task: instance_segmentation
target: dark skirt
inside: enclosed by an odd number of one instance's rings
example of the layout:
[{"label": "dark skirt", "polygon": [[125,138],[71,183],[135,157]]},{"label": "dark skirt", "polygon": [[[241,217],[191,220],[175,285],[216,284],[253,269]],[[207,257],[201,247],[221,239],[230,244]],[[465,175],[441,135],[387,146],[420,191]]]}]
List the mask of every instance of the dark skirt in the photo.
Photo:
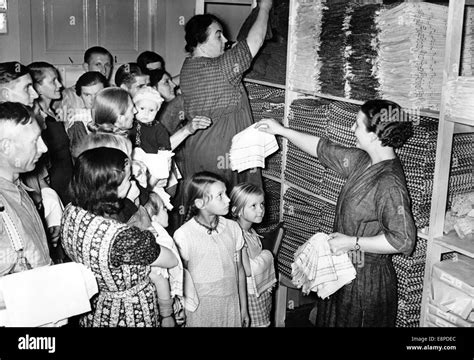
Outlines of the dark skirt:
[{"label": "dark skirt", "polygon": [[323,300],[319,298],[316,302],[316,321],[315,326],[320,327],[395,327],[397,307],[397,283],[395,270],[390,255],[381,255],[369,253],[361,253],[360,257],[364,260],[354,264],[357,272],[356,278],[351,283],[346,285],[328,298]]}]

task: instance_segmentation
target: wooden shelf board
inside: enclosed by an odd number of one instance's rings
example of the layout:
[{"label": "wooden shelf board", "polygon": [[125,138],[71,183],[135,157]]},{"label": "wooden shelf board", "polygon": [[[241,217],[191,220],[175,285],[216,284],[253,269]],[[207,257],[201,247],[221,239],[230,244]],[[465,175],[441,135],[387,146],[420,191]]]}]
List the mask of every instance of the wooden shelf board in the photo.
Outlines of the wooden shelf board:
[{"label": "wooden shelf board", "polygon": [[458,117],[446,116],[445,119],[447,121],[453,122],[459,124],[461,124],[474,127],[474,119],[460,118]]},{"label": "wooden shelf board", "polygon": [[455,123],[454,129],[454,133],[458,134],[461,133],[473,133],[474,131],[474,127],[463,124]]},{"label": "wooden shelf board", "polygon": [[285,90],[286,88],[286,86],[281,84],[274,83],[261,80],[254,79],[248,78],[244,78],[244,82],[253,83],[266,86],[271,87],[277,88]]},{"label": "wooden shelf board", "polygon": [[283,181],[279,178],[276,178],[278,177],[272,175],[266,174],[262,172],[262,176],[273,181],[281,183]]},{"label": "wooden shelf board", "polygon": [[[345,102],[352,103],[357,105],[361,105],[365,102],[363,101],[348,98],[340,97],[328,94],[296,88],[294,87],[289,87],[289,90],[292,91],[308,95],[332,100]],[[418,114],[422,116],[439,119],[439,111],[428,109],[411,109],[403,108],[410,114]]]},{"label": "wooden shelf board", "polygon": [[308,95],[333,100],[347,102],[359,105],[362,105],[363,103],[362,101],[351,99],[340,97],[328,94],[311,91],[300,89],[293,87],[289,87],[289,90],[292,91],[305,94]]},{"label": "wooden shelf board", "polygon": [[469,257],[474,258],[474,243],[473,239],[468,237],[464,239],[460,238],[454,230],[448,234],[434,239],[434,242],[450,250],[458,252]]}]

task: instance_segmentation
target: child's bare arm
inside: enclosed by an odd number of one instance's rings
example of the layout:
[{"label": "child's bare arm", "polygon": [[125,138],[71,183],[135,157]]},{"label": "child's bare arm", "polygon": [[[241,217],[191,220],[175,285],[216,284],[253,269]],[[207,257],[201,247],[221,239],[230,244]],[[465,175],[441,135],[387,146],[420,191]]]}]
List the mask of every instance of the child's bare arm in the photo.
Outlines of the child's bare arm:
[{"label": "child's bare arm", "polygon": [[149,275],[155,285],[158,297],[159,311],[161,318],[161,327],[175,327],[175,321],[173,317],[173,300],[171,294],[169,280],[161,275],[152,270]]},{"label": "child's bare arm", "polygon": [[247,248],[245,244],[244,247],[242,249],[242,264],[245,272],[245,276],[251,276],[251,270],[249,258]]},{"label": "child's bare arm", "polygon": [[152,266],[156,266],[166,268],[170,268],[174,267],[178,265],[178,260],[171,250],[165,247],[161,246],[161,248],[160,253],[158,257],[151,265]]},{"label": "child's bare arm", "polygon": [[238,253],[237,267],[238,275],[239,294],[241,315],[242,327],[247,327],[250,325],[250,321],[248,312],[247,295],[247,289],[246,278],[245,273],[242,262],[242,249]]}]

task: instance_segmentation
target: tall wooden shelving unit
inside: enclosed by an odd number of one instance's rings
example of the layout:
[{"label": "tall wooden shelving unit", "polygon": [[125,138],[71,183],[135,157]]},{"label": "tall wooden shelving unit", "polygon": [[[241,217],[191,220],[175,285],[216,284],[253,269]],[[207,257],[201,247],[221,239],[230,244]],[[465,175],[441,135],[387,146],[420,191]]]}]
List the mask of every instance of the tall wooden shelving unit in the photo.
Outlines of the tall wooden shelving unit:
[{"label": "tall wooden shelving unit", "polygon": [[[418,237],[429,241],[428,250],[426,256],[427,262],[424,283],[421,324],[424,325],[423,319],[426,311],[426,303],[427,291],[430,286],[428,275],[435,258],[439,258],[442,252],[455,250],[474,258],[474,244],[467,246],[457,241],[452,234],[439,240],[442,233],[442,225],[439,219],[444,219],[449,177],[449,167],[453,133],[458,132],[473,132],[467,125],[472,125],[472,121],[464,119],[457,124],[453,122],[446,124],[443,105],[440,110],[443,117],[439,124],[438,143],[435,179],[433,190],[433,203],[431,208],[429,237],[425,231],[418,231]],[[362,101],[335,96],[311,90],[312,84],[308,80],[308,88],[304,89],[293,86],[290,76],[293,64],[290,55],[295,52],[295,43],[291,29],[295,20],[297,2],[301,0],[290,0],[286,83],[284,87],[279,84],[274,84],[263,81],[249,79],[245,81],[270,87],[285,88],[285,105],[283,122],[284,126],[289,126],[290,107],[294,100],[302,97],[319,98],[361,105]],[[311,197],[316,198],[329,204],[335,205],[334,201],[312,192],[290,181],[285,178],[285,170],[287,166],[288,146],[287,138],[282,141],[282,154],[281,175],[279,179],[273,176],[263,175],[269,179],[281,184],[280,209],[280,221],[284,220],[285,205],[284,196],[288,189],[295,189]],[[285,327],[288,288],[296,288],[287,277],[280,275],[278,287],[276,291],[275,316],[275,327]],[[446,40],[450,46],[447,50],[450,60],[446,59],[446,64],[459,64],[462,26],[458,21],[455,36],[456,41]],[[451,0],[449,29],[452,29],[453,17],[458,19],[461,15],[459,8],[464,7],[464,0],[462,6],[455,0]],[[417,114],[435,119],[440,116],[440,112],[429,110],[420,110]],[[366,4],[383,2],[376,0],[363,0],[359,3]],[[304,4],[320,2],[316,0],[304,0]],[[452,30],[448,30],[448,39],[453,39]],[[445,69],[452,69],[451,65],[446,65]],[[412,0],[406,0],[406,2],[420,2]],[[453,16],[452,11],[457,11]],[[472,4],[472,0],[466,2]],[[450,140],[445,140],[447,136]]]},{"label": "tall wooden shelving unit", "polygon": [[443,232],[448,194],[448,184],[450,175],[453,135],[459,126],[470,127],[470,131],[474,133],[474,118],[455,118],[449,115],[449,110],[448,98],[456,94],[451,94],[447,84],[463,78],[460,75],[460,61],[462,40],[463,20],[466,5],[473,5],[474,1],[456,0],[450,0],[449,5],[445,60],[443,78],[443,85],[441,101],[434,179],[427,250],[420,322],[420,326],[427,326],[427,318],[428,306],[433,284],[432,279],[433,265],[440,262],[443,253],[455,252],[461,256],[466,256],[467,261],[474,263],[474,244],[472,240],[459,238],[454,230],[445,236]]},{"label": "tall wooden shelving unit", "polygon": [[[429,236],[423,231],[418,231],[418,238],[428,239],[420,325],[424,327],[424,321],[429,293],[432,265],[439,260],[442,253],[450,251],[456,251],[474,259],[474,244],[463,242],[453,234],[444,237],[442,232],[448,192],[449,168],[454,132],[473,132],[474,119],[452,119],[447,116],[445,105],[447,94],[444,90],[440,112],[429,110],[418,112],[420,116],[424,116],[432,118],[440,118],[439,125],[436,164],[430,218]],[[290,74],[293,66],[291,54],[295,53],[295,41],[292,29],[295,20],[297,3],[302,1],[306,4],[319,3],[319,0],[290,0],[286,66],[286,81],[284,85],[256,79],[246,78],[244,82],[250,84],[257,84],[265,87],[284,90],[285,96],[285,101],[283,122],[284,126],[289,126],[290,107],[294,100],[302,97],[319,98],[361,105],[362,101],[335,96],[311,90],[312,86],[310,79],[306,89],[294,86]],[[444,80],[445,90],[447,81],[453,81],[459,75],[459,66],[453,64],[459,64],[462,33],[462,23],[455,21],[462,17],[465,4],[474,5],[474,0],[450,0]],[[309,196],[320,200],[328,204],[335,205],[334,201],[323,196],[312,192],[292,182],[285,178],[285,170],[287,166],[288,146],[288,139],[282,139],[281,160],[281,169],[280,178],[263,170],[263,177],[280,185],[279,220],[284,221],[285,204],[284,197],[288,189],[295,189]],[[286,317],[288,288],[296,288],[287,277],[280,275],[276,296],[274,321],[276,327],[284,327]],[[204,11],[204,3],[210,2],[229,3],[252,3],[252,0],[196,0],[196,10]],[[382,0],[358,0],[362,4],[382,3]],[[326,0],[326,2],[338,2],[343,0]],[[422,2],[417,0],[404,0],[408,2]]]}]

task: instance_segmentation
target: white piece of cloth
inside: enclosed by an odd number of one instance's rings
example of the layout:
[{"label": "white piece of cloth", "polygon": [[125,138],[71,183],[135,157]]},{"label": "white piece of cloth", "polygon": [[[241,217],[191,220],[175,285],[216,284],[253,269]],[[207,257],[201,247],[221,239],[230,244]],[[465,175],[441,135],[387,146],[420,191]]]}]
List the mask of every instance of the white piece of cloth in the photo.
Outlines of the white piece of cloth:
[{"label": "white piece of cloth", "polygon": [[170,175],[171,159],[174,155],[173,151],[167,150],[159,150],[157,154],[151,153],[145,153],[142,148],[136,147],[133,151],[132,155],[132,159],[140,161],[144,163],[147,167],[151,175],[158,179],[168,179]]},{"label": "white piece of cloth", "polygon": [[3,325],[7,327],[31,327],[44,326],[91,310],[89,299],[98,292],[98,286],[93,273],[83,265],[75,262],[71,262],[49,266],[45,266],[0,277],[0,287],[6,307]]},{"label": "white piece of cloth", "polygon": [[311,291],[316,292],[318,296],[323,299],[329,296],[345,285],[351,282],[356,277],[356,271],[347,253],[339,255],[332,255],[328,241],[329,235],[322,233],[317,233],[297,249],[294,255],[294,261],[291,265],[292,271],[292,283],[299,288],[302,288],[303,293],[307,294]]},{"label": "white piece of cloth", "polygon": [[265,168],[265,158],[275,152],[279,149],[278,144],[274,135],[260,131],[253,125],[238,133],[233,137],[229,156],[230,160],[231,168],[234,172],[236,170],[239,172],[252,168],[257,167]]},{"label": "white piece of cloth", "polygon": [[165,278],[169,279],[170,287],[170,292],[172,297],[177,296],[183,296],[183,270],[184,268],[178,250],[174,241],[172,237],[168,233],[165,228],[156,222],[152,220],[152,228],[157,232],[156,241],[159,245],[167,248],[175,255],[178,260],[178,265],[172,268],[152,267],[152,271],[160,275]]},{"label": "white piece of cloth", "polygon": [[41,193],[43,201],[44,213],[45,219],[48,227],[58,226],[61,224],[61,220],[62,214],[64,210],[64,207],[56,191],[49,187],[41,188]]}]

